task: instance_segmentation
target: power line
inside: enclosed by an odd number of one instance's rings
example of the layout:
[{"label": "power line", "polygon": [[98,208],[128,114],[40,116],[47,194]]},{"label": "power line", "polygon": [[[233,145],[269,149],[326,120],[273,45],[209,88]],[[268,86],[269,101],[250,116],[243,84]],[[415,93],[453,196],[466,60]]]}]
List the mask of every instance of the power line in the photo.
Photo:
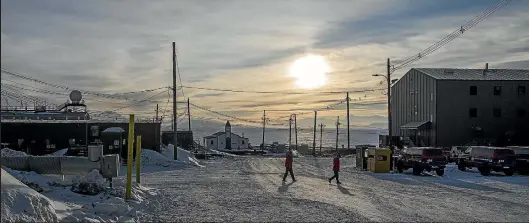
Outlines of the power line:
[{"label": "power line", "polygon": [[113,110],[109,111],[112,112],[114,112],[125,109],[131,107],[136,106],[142,103],[147,102],[148,102],[153,98],[163,93],[165,93],[165,91],[162,91],[143,100],[141,100],[135,103],[133,103],[129,105]]},{"label": "power line", "polygon": [[331,91],[309,92],[298,92],[276,91],[262,91],[240,90],[231,89],[211,88],[204,87],[188,86],[183,86],[182,84],[181,88],[186,88],[202,90],[215,91],[223,92],[242,93],[246,93],[267,94],[278,94],[297,95],[318,94],[345,94],[346,92],[353,93],[359,93],[372,92],[380,90],[384,90],[382,89],[367,89],[363,90],[343,91]]},{"label": "power line", "polygon": [[414,62],[419,60],[436,51],[447,44],[478,24],[485,19],[501,8],[508,4],[512,0],[500,0],[494,4],[465,24],[461,26],[461,27],[450,34],[429,47],[419,53],[407,58],[393,67],[391,72],[395,71],[411,64]]},{"label": "power line", "polygon": [[[84,94],[97,96],[110,98],[117,99],[121,99],[128,100],[128,98],[122,96],[125,95],[140,93],[147,93],[156,91],[164,89],[166,89],[169,87],[161,87],[150,89],[146,89],[137,91],[117,93],[102,93],[93,91],[81,90],[63,85],[58,84],[54,84],[30,77],[17,73],[3,69],[1,71],[6,74],[37,83],[49,86],[56,88],[70,91],[74,90],[78,90],[82,93]],[[15,81],[7,80],[13,82],[17,83]],[[28,86],[30,85],[25,85]]]},{"label": "power line", "polygon": [[[183,97],[185,97],[184,91],[182,87],[183,83],[182,82],[179,66],[178,59],[177,55],[175,53],[175,60],[177,71],[178,76],[180,85],[180,89],[182,93]],[[176,53],[178,53],[178,51],[176,48]]]}]

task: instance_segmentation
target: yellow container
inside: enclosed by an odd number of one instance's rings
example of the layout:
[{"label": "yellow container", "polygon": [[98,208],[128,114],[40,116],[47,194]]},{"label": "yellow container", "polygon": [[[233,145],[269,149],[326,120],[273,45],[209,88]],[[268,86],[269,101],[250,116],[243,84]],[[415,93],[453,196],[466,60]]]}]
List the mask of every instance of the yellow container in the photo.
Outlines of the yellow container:
[{"label": "yellow container", "polygon": [[370,171],[376,173],[389,173],[390,168],[391,150],[387,149],[369,149],[368,152],[368,171]]}]

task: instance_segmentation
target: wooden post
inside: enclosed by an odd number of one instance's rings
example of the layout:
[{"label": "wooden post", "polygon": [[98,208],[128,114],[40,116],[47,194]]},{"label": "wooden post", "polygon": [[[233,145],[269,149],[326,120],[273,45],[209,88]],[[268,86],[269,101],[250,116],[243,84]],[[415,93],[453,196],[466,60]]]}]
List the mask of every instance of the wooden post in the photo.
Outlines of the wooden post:
[{"label": "wooden post", "polygon": [[337,117],[336,128],[336,152],[338,152],[339,142],[338,144],[339,134],[339,127],[340,123],[339,120],[339,116]]},{"label": "wooden post", "polygon": [[295,132],[294,130],[295,138],[295,149],[297,152],[298,147],[298,143],[297,130],[297,116],[298,115],[294,114],[294,126]]},{"label": "wooden post", "polygon": [[177,160],[177,139],[178,135],[177,130],[178,130],[177,121],[177,105],[176,84],[176,51],[175,42],[172,42],[173,54],[173,105],[173,136],[174,156],[174,160]]},{"label": "wooden post", "polygon": [[325,126],[322,122],[320,125],[320,148],[319,146],[320,153],[320,157],[322,154],[322,139],[323,127]]},{"label": "wooden post", "polygon": [[187,100],[187,105],[188,121],[188,131],[191,131],[191,117],[190,110],[190,106],[189,97]]},{"label": "wooden post", "polygon": [[314,111],[314,124],[313,129],[314,127],[313,138],[313,156],[317,155],[316,154],[315,152],[316,142],[316,135],[317,123],[316,125],[317,119],[317,111]]},{"label": "wooden post", "polygon": [[347,150],[351,149],[350,148],[350,111],[349,107],[350,109],[349,103],[350,99],[349,98],[349,94],[348,91],[346,95],[347,105]]},{"label": "wooden post", "polygon": [[139,185],[140,182],[141,170],[141,140],[142,136],[140,135],[136,137],[136,181]]},{"label": "wooden post", "polygon": [[266,120],[266,110],[263,110],[263,122],[262,137],[262,144],[261,151],[263,151],[265,147],[265,136]]},{"label": "wooden post", "polygon": [[126,187],[126,195],[125,199],[128,200],[131,198],[132,171],[133,153],[134,133],[134,114],[130,114],[129,119],[128,139],[127,144],[128,148],[127,152],[127,166]]},{"label": "wooden post", "polygon": [[289,146],[288,144],[289,151],[291,151],[292,137],[291,138],[292,130],[292,113],[289,118]]}]

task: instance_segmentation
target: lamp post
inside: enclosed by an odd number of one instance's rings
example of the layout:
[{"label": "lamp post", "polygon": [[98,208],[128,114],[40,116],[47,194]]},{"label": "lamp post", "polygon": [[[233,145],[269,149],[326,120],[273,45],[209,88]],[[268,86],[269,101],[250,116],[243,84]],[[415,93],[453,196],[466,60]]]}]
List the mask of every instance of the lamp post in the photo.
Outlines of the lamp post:
[{"label": "lamp post", "polygon": [[372,76],[377,77],[384,77],[386,81],[387,85],[387,97],[388,111],[387,109],[388,117],[388,132],[389,138],[388,147],[389,145],[391,150],[392,143],[392,131],[391,127],[392,123],[391,102],[391,84],[397,81],[399,79],[395,79],[391,80],[391,75],[388,71],[388,75],[377,74],[373,74]]}]

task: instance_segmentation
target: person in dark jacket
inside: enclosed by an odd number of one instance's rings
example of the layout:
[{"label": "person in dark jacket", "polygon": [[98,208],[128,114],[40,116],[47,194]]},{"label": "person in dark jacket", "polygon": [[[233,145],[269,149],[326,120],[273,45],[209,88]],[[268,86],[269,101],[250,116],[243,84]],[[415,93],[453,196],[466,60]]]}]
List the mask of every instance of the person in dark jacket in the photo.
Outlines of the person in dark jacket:
[{"label": "person in dark jacket", "polygon": [[293,158],[292,156],[292,152],[288,151],[286,156],[285,163],[285,167],[286,169],[283,178],[283,182],[285,182],[288,174],[289,172],[291,176],[293,182],[296,182],[293,172],[292,167]]},{"label": "person in dark jacket", "polygon": [[330,184],[333,179],[336,179],[337,183],[337,184],[341,184],[341,182],[339,180],[340,162],[341,155],[339,154],[337,154],[333,160],[333,170],[334,174],[330,179],[329,177],[329,182]]}]

